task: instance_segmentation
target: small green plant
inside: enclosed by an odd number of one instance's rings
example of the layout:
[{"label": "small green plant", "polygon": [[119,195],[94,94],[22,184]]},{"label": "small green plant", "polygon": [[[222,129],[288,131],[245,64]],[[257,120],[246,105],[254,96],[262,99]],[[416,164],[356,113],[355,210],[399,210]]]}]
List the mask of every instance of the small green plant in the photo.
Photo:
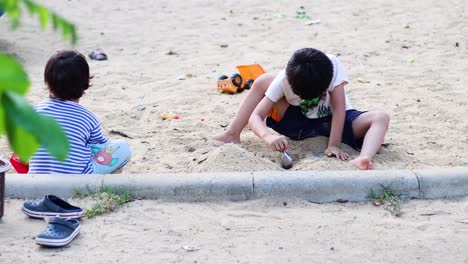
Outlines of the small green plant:
[{"label": "small green plant", "polygon": [[103,185],[98,188],[99,189],[93,190],[88,189],[86,192],[78,188],[74,189],[75,196],[80,198],[89,196],[98,201],[89,209],[85,209],[85,217],[90,218],[107,213],[111,212],[115,210],[122,205],[129,202],[133,201],[132,195],[130,194],[128,190],[119,191],[114,188],[115,187]]},{"label": "small green plant", "polygon": [[382,190],[378,193],[375,192],[371,189],[367,197],[367,199],[368,199],[373,202],[373,204],[378,206],[383,205],[385,210],[389,212],[393,215],[398,217],[402,215],[401,209],[401,205],[400,194],[396,192],[392,189],[390,185],[384,186],[386,185],[381,185]]},{"label": "small green plant", "polygon": [[[37,113],[24,97],[30,85],[29,78],[21,65],[12,57],[0,52],[0,135],[6,134],[9,143],[14,152],[20,157],[22,161],[26,161],[36,152],[37,148],[41,145],[49,151],[49,153],[58,159],[63,160],[68,156],[69,144],[66,136],[64,132],[57,122],[51,118]],[[50,21],[55,30],[61,30],[63,38],[70,40],[74,44],[77,40],[77,35],[75,26],[47,8],[30,0],[0,0],[0,8],[10,20],[14,30],[20,25],[20,20],[23,9],[27,9],[31,15],[38,16],[42,28],[44,29]],[[9,35],[6,34],[1,37]]]},{"label": "small green plant", "polygon": [[307,15],[305,10],[304,6],[301,6],[296,12],[295,18],[300,19],[311,19],[311,17]]},{"label": "small green plant", "polygon": [[80,189],[82,188],[76,187],[73,189],[74,194],[73,197],[80,198],[84,197],[85,196],[87,195]]}]

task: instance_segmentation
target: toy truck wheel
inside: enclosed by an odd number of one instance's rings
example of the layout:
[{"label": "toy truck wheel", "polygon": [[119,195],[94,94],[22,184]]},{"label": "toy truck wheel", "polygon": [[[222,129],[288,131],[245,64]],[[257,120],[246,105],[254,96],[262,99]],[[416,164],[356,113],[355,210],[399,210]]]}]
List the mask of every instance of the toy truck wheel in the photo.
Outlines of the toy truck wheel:
[{"label": "toy truck wheel", "polygon": [[224,75],[222,75],[217,79],[219,80],[223,80],[228,79],[228,76]]},{"label": "toy truck wheel", "polygon": [[254,80],[255,79],[248,79],[245,84],[244,87],[244,89],[248,89],[247,90],[251,88],[253,86]]},{"label": "toy truck wheel", "polygon": [[231,76],[231,80],[234,86],[235,86],[240,88],[242,85],[242,80],[243,82],[241,75],[237,73]]}]

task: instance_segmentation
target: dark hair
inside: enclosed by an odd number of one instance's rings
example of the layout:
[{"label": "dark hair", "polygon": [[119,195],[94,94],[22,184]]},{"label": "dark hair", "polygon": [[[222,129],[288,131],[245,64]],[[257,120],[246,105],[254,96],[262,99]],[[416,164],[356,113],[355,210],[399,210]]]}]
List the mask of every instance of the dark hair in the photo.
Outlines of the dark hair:
[{"label": "dark hair", "polygon": [[333,64],[326,54],[318,50],[311,48],[304,48],[296,51],[290,59],[286,68],[286,75],[293,92],[303,99],[309,100],[314,98],[321,97],[330,85],[333,75]]},{"label": "dark hair", "polygon": [[81,98],[86,90],[90,87],[89,83],[91,78],[89,70],[89,66],[84,56],[76,51],[59,51],[49,59],[46,65],[44,73],[44,81],[48,86],[52,97],[64,100],[72,100]]}]

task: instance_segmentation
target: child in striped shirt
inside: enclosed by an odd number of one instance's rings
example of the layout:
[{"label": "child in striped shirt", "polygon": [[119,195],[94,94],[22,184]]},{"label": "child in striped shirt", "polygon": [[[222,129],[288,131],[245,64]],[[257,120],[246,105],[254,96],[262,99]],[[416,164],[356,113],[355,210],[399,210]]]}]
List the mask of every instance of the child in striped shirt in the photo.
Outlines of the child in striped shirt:
[{"label": "child in striped shirt", "polygon": [[48,174],[52,173],[63,174],[106,174],[113,173],[120,169],[129,161],[131,154],[128,143],[123,140],[109,141],[102,133],[100,122],[92,112],[79,104],[79,100],[90,86],[89,82],[91,78],[88,65],[84,56],[76,51],[59,51],[48,60],[44,73],[44,79],[50,94],[50,99],[36,105],[36,111],[53,118],[59,123],[66,133],[70,146],[68,157],[65,161],[60,161],[52,157],[42,146],[30,160],[28,174]]}]

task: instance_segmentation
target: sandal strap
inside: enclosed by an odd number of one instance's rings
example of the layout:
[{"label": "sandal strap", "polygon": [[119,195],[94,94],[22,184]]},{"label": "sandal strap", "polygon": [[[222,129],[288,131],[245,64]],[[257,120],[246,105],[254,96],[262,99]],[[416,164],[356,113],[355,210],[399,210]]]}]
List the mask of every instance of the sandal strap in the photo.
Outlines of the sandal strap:
[{"label": "sandal strap", "polygon": [[64,226],[69,228],[73,230],[75,230],[78,225],[79,225],[79,221],[74,219],[70,219],[68,220],[60,218],[54,217],[49,220],[49,224],[55,224]]},{"label": "sandal strap", "polygon": [[43,205],[48,208],[52,210],[50,211],[56,212],[60,212],[62,208],[54,203],[53,203],[51,199],[54,196],[50,195],[46,195],[43,200]]}]

